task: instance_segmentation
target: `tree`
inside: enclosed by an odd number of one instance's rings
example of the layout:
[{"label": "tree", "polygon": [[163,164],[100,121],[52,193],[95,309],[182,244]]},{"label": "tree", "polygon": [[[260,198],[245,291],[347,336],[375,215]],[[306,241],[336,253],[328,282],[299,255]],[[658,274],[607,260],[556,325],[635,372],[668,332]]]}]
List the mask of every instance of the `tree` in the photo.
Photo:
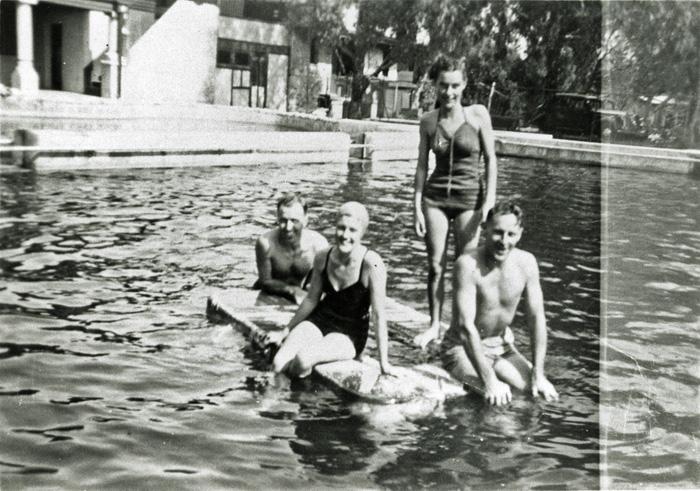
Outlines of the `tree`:
[{"label": "tree", "polygon": [[540,87],[546,92],[566,91],[588,93],[600,93],[600,75],[602,16],[601,3],[596,1],[570,1],[566,2],[550,1],[534,2],[520,1],[513,3],[514,19],[513,26],[526,43],[526,82],[533,87]]},{"label": "tree", "polygon": [[697,146],[700,121],[700,29],[700,2],[674,0],[661,2],[624,1],[610,3],[611,35],[618,34],[619,40],[615,47],[617,55],[611,60],[610,69],[612,73],[624,71],[627,81],[619,77],[613,77],[613,91],[616,83],[622,84],[636,96],[652,97],[663,94],[678,101],[688,101],[684,139],[689,146]]},{"label": "tree", "polygon": [[[309,0],[305,2],[291,2],[288,16],[290,28],[300,32],[305,32],[309,39],[314,38],[316,42],[331,46],[337,62],[343,66],[349,58],[350,64],[344,68],[352,75],[351,94],[351,117],[359,117],[359,109],[364,94],[370,82],[365,72],[365,56],[373,49],[382,47],[384,52],[384,61],[378,66],[370,67],[370,76],[376,76],[384,69],[397,62],[412,61],[418,24],[417,8],[420,0]],[[348,9],[356,8],[358,13],[355,25],[350,28],[344,22]]]}]

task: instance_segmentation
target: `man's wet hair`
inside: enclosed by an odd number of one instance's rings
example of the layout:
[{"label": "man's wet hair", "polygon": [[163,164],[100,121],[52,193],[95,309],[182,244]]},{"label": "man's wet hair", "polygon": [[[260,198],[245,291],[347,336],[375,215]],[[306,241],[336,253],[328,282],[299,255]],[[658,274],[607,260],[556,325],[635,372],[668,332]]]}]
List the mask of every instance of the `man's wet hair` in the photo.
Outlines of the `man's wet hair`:
[{"label": "man's wet hair", "polygon": [[466,66],[463,58],[457,58],[448,56],[441,54],[433,62],[428,71],[428,76],[431,81],[436,82],[441,72],[449,71],[460,71],[462,74],[465,81],[466,81]]},{"label": "man's wet hair", "polygon": [[307,203],[296,193],[290,193],[292,192],[283,194],[278,200],[277,203],[277,211],[282,207],[289,207],[297,203],[303,207],[304,213],[307,213],[308,207]]},{"label": "man's wet hair", "polygon": [[516,218],[518,225],[523,226],[524,213],[521,207],[516,202],[508,200],[509,201],[501,201],[496,203],[494,207],[490,209],[487,215],[486,222],[487,223],[491,222],[495,216],[513,214]]}]

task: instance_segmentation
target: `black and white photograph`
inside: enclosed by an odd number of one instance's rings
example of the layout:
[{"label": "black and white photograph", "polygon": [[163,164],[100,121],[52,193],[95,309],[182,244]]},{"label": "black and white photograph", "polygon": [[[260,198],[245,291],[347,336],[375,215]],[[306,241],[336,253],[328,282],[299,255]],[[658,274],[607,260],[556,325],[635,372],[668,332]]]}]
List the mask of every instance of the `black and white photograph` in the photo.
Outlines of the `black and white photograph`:
[{"label": "black and white photograph", "polygon": [[700,487],[700,0],[0,0],[0,491],[33,489],[438,490],[677,490]]}]

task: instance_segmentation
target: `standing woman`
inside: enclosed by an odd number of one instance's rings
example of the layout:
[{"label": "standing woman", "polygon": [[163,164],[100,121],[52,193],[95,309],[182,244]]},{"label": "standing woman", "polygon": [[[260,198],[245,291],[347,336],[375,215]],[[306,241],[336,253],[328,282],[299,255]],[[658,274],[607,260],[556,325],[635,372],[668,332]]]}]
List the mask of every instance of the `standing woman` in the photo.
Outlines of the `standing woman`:
[{"label": "standing woman", "polygon": [[[417,235],[425,239],[429,260],[428,285],[428,297],[431,321],[428,329],[414,338],[414,343],[423,348],[433,340],[440,338],[440,321],[444,296],[444,277],[447,243],[451,221],[454,229],[456,257],[478,245],[480,225],[495,202],[497,169],[493,130],[488,110],[482,105],[461,106],[461,99],[466,83],[463,61],[439,56],[430,68],[428,75],[435,85],[439,107],[421,117],[419,152],[415,180],[414,209],[414,224]],[[430,149],[435,153],[436,167],[428,179],[428,157]],[[482,153],[485,161],[485,186],[480,174],[479,162]]]}]

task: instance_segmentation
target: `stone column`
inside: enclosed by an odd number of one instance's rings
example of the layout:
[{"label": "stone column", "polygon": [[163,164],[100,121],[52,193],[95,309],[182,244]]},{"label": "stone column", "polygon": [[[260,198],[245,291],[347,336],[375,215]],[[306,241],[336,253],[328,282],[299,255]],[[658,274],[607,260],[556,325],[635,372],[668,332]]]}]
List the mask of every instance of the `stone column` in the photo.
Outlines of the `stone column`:
[{"label": "stone column", "polygon": [[118,97],[121,97],[122,93],[122,86],[124,67],[127,63],[126,50],[127,52],[129,31],[127,23],[129,14],[129,6],[117,3],[118,23],[117,50],[119,63],[118,64],[118,82],[117,89]]},{"label": "stone column", "polygon": [[117,98],[119,91],[119,67],[118,38],[119,34],[118,29],[118,14],[115,10],[109,13],[110,17],[109,26],[109,35],[107,51],[103,56],[101,60],[102,67],[101,96],[107,98]]},{"label": "stone column", "polygon": [[33,57],[34,51],[32,7],[38,3],[38,0],[18,0],[16,8],[17,46],[17,65],[11,76],[11,82],[12,86],[19,89],[25,94],[36,94],[39,89],[39,78],[33,64]]}]

